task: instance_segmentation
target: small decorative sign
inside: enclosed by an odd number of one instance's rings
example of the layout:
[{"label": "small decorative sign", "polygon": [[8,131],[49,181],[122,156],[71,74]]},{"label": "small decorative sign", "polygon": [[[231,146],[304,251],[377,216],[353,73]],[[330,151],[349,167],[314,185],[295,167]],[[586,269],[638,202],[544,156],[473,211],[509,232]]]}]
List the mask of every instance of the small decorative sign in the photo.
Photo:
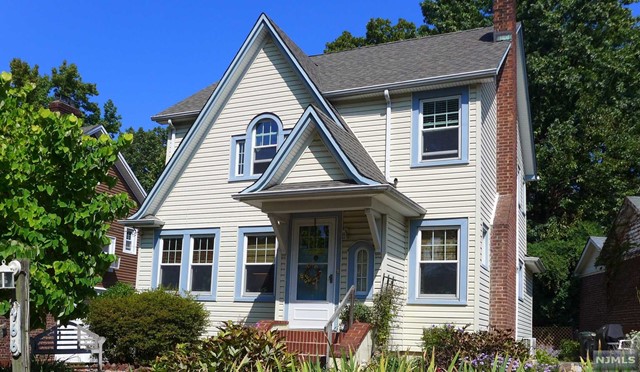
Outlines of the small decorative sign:
[{"label": "small decorative sign", "polygon": [[21,325],[20,321],[21,317],[21,309],[19,304],[14,301],[10,313],[10,350],[13,356],[16,357],[20,356],[21,352]]}]

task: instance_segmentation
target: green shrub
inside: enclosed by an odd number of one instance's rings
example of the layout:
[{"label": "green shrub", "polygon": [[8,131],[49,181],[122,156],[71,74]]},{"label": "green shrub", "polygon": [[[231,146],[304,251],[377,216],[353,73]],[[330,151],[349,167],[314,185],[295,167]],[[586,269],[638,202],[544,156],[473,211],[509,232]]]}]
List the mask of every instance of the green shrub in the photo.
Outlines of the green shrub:
[{"label": "green shrub", "polygon": [[205,340],[178,345],[175,350],[167,353],[156,359],[152,370],[160,372],[183,371],[255,371],[259,365],[261,370],[294,370],[297,358],[294,354],[287,352],[285,343],[278,335],[277,331],[261,331],[253,327],[248,327],[228,321],[218,328],[218,334]]},{"label": "green shrub", "polygon": [[553,348],[548,346],[539,346],[535,352],[535,359],[540,369],[547,371],[557,371],[558,369],[559,361],[557,357],[558,353],[557,351],[553,350]]},{"label": "green shrub", "polygon": [[515,341],[511,332],[502,330],[471,332],[466,332],[467,327],[457,328],[451,325],[444,325],[424,329],[422,339],[423,350],[428,354],[434,353],[433,357],[437,366],[448,366],[458,353],[461,360],[471,363],[487,360],[491,363],[496,356],[500,358],[509,357],[519,361],[526,361],[528,357],[528,348],[521,342]]},{"label": "green shrub", "polygon": [[90,303],[87,321],[93,331],[106,338],[104,350],[107,358],[111,363],[127,363],[137,365],[147,365],[155,359],[160,354],[174,349],[177,344],[188,342],[198,339],[205,329],[208,314],[201,304],[190,298],[182,297],[176,293],[159,290],[154,290],[120,297],[114,296],[99,296]]},{"label": "green shrub", "polygon": [[402,293],[402,289],[392,286],[386,286],[374,295],[373,302],[373,318],[374,340],[374,345],[379,349],[385,349],[389,341],[395,318],[400,307],[400,300]]},{"label": "green shrub", "polygon": [[[373,324],[374,316],[373,309],[369,306],[361,302],[355,302],[354,307],[354,321],[359,322]],[[340,320],[344,323],[348,321],[349,315],[350,306],[348,304],[344,309],[340,315]]]},{"label": "green shrub", "polygon": [[114,285],[110,287],[104,292],[99,296],[103,298],[110,297],[114,297],[118,298],[133,295],[137,291],[129,284],[119,282]]},{"label": "green shrub", "polygon": [[580,345],[578,341],[567,339],[560,341],[560,346],[559,359],[565,361],[579,361],[580,353]]}]

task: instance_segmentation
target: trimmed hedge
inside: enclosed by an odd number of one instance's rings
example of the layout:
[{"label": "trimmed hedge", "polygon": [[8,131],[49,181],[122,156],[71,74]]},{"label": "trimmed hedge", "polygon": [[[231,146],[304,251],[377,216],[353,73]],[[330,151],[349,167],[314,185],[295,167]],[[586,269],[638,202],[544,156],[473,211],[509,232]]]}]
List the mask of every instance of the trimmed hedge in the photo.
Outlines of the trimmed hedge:
[{"label": "trimmed hedge", "polygon": [[208,314],[201,304],[190,298],[183,297],[178,294],[161,290],[154,290],[140,293],[124,293],[120,296],[99,296],[90,303],[87,321],[93,331],[106,338],[104,352],[110,363],[126,363],[138,365],[148,365],[159,355],[174,349],[177,344],[197,340],[205,330]]}]

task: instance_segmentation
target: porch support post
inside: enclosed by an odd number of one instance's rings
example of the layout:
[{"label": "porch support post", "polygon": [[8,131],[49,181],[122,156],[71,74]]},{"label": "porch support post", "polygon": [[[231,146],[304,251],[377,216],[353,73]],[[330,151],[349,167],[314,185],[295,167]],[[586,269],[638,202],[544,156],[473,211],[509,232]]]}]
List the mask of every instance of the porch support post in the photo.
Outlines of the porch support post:
[{"label": "porch support post", "polygon": [[384,216],[378,212],[370,208],[365,208],[364,212],[367,218],[368,223],[371,233],[374,247],[376,252],[381,253],[385,245],[383,234],[386,227],[385,225]]}]

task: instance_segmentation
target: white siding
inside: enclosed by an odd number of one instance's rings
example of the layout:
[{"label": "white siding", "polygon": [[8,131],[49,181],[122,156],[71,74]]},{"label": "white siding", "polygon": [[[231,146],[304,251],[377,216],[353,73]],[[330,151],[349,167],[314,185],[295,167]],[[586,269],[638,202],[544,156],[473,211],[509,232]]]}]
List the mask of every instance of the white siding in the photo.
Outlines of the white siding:
[{"label": "white siding", "polygon": [[344,180],[347,178],[341,168],[327,148],[317,133],[308,147],[304,151],[283,182],[284,183],[294,183],[314,181],[321,181]]},{"label": "white siding", "polygon": [[[479,190],[480,210],[480,222],[478,226],[478,238],[479,246],[482,245],[482,229],[484,224],[491,229],[493,221],[497,199],[496,182],[496,137],[497,115],[496,89],[495,82],[481,85],[481,97],[482,107],[481,111],[482,121],[481,148],[479,163],[480,163],[480,186]],[[482,250],[487,247],[479,247],[478,259],[476,263],[478,270],[478,319],[477,329],[487,329],[489,325],[490,305],[490,273],[481,263]]]},{"label": "white siding", "polygon": [[[417,202],[427,210],[426,219],[457,218],[467,218],[469,222],[467,301],[466,306],[445,306],[407,305],[403,306],[399,318],[400,325],[396,330],[393,338],[395,346],[418,351],[423,328],[435,324],[455,324],[459,326],[474,324],[475,318],[474,310],[477,272],[475,263],[477,236],[482,233],[476,222],[477,187],[476,178],[477,143],[476,138],[480,109],[479,87],[473,86],[469,88],[469,165],[411,168],[412,104],[412,94],[392,95],[391,163],[390,168],[391,179],[398,178],[398,190]],[[386,105],[381,93],[381,98],[362,101],[335,102],[336,107],[345,120],[380,168],[384,170],[385,109]],[[397,244],[390,244],[389,247],[405,247],[401,251],[387,250],[384,266],[387,272],[404,281],[409,269],[406,251],[408,250],[408,229],[404,223],[395,220],[399,225],[389,235],[398,240]]]},{"label": "white siding", "polygon": [[[525,269],[524,282],[524,287],[522,299],[517,299],[517,313],[516,336],[518,339],[532,337],[532,307],[533,309],[532,287],[533,275],[529,271]],[[526,215],[526,184],[524,178],[524,173],[522,170],[518,175],[518,196],[517,229],[517,238],[518,260],[523,262],[527,252],[527,238]],[[520,144],[520,137],[518,132],[518,163],[519,169],[523,170],[522,151]]]},{"label": "white siding", "polygon": [[[308,105],[312,102],[312,97],[277,47],[268,39],[259,51],[238,84],[198,149],[158,211],[157,217],[166,222],[164,229],[220,228],[220,252],[218,270],[216,302],[206,302],[205,306],[210,312],[210,324],[209,333],[213,333],[219,322],[230,319],[254,322],[260,319],[274,319],[274,303],[233,302],[236,278],[237,228],[247,226],[268,226],[271,222],[259,210],[232,199],[231,195],[239,192],[248,186],[252,181],[228,183],[230,152],[230,136],[244,134],[252,118],[261,113],[269,112],[278,115],[286,129],[292,128]],[[150,271],[140,268],[140,283],[148,286]],[[279,255],[280,263],[286,262],[286,258]],[[151,260],[145,256],[145,261]]]},{"label": "white siding", "polygon": [[[412,351],[418,351],[415,346],[417,337],[421,336],[422,328],[427,325],[424,322],[424,316],[422,320],[410,315],[413,314],[410,307],[405,304],[407,293],[407,267],[408,237],[408,227],[405,222],[404,218],[394,215],[387,215],[387,237],[386,254],[384,258],[384,272],[395,280],[394,284],[403,289],[402,300],[403,298],[402,306],[395,321],[395,325],[392,329],[391,338],[391,344],[401,348],[411,347]],[[378,279],[381,286],[382,274]],[[413,327],[418,329],[409,329]]]},{"label": "white siding", "polygon": [[140,248],[138,254],[138,259],[136,281],[136,289],[141,290],[146,290],[151,288],[151,282],[152,262],[154,243],[154,231],[151,229],[143,229],[139,229],[140,243]]}]

